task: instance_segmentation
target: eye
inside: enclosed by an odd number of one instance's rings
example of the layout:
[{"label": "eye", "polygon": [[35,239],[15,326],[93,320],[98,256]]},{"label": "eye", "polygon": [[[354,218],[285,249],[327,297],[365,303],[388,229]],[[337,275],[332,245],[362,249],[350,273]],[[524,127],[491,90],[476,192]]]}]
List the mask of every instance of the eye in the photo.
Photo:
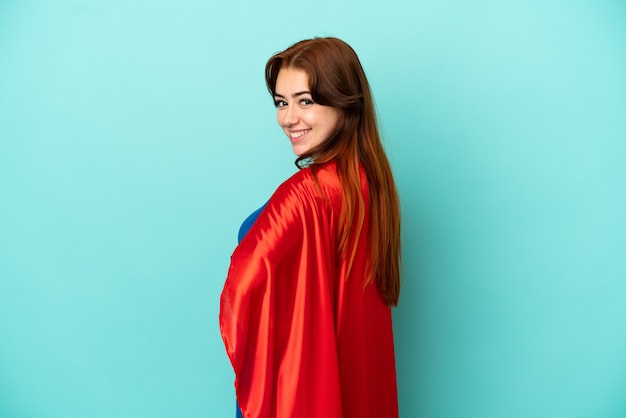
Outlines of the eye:
[{"label": "eye", "polygon": [[306,98],[300,100],[300,104],[304,106],[309,106],[314,104],[313,100]]},{"label": "eye", "polygon": [[274,104],[277,109],[278,108],[283,107],[287,105],[287,102],[283,100],[278,99],[274,101]]}]

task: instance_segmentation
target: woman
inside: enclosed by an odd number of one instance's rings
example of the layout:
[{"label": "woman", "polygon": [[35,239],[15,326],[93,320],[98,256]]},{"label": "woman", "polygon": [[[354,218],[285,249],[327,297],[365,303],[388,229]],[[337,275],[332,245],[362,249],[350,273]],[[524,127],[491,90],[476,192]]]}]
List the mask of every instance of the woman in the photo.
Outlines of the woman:
[{"label": "woman", "polygon": [[220,326],[227,352],[235,371],[237,399],[244,417],[314,418],[381,418],[398,416],[391,306],[397,305],[399,294],[400,222],[398,200],[390,167],[379,138],[369,85],[357,56],[349,45],[335,38],[318,38],[299,42],[271,58],[266,65],[266,82],[277,108],[277,119],[292,145],[300,170],[278,188],[256,219],[248,220],[242,227],[242,238],[233,255],[221,298]]}]

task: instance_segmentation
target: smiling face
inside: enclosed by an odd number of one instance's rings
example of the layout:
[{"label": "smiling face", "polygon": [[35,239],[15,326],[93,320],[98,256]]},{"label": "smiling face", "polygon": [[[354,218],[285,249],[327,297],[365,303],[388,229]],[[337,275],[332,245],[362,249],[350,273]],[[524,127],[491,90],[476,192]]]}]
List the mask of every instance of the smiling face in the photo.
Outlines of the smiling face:
[{"label": "smiling face", "polygon": [[304,71],[293,68],[282,68],[277,75],[274,99],[277,109],[277,117],[278,123],[291,141],[294,153],[298,156],[304,155],[328,139],[338,123],[340,114],[338,109],[333,107],[320,105],[313,102],[307,75]]}]

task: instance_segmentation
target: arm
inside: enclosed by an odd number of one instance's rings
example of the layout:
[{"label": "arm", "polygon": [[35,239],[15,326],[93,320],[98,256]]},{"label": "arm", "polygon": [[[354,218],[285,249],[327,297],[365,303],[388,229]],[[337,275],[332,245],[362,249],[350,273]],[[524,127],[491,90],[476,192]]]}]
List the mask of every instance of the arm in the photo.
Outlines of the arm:
[{"label": "arm", "polygon": [[341,417],[341,406],[336,344],[334,294],[335,266],[333,229],[335,221],[333,213],[318,194],[311,180],[304,179],[301,172],[278,189],[247,235],[233,253],[231,264],[221,299],[220,326],[226,349],[236,374],[237,398],[246,417]]}]

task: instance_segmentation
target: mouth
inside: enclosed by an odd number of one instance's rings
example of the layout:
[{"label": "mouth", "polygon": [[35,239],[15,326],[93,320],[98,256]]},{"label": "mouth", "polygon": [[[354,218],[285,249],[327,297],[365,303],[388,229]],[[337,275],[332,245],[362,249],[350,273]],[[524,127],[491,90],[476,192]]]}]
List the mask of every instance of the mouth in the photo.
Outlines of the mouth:
[{"label": "mouth", "polygon": [[297,140],[303,136],[304,135],[311,131],[311,129],[306,129],[304,130],[297,131],[291,132],[289,132],[288,136],[292,142]]}]

